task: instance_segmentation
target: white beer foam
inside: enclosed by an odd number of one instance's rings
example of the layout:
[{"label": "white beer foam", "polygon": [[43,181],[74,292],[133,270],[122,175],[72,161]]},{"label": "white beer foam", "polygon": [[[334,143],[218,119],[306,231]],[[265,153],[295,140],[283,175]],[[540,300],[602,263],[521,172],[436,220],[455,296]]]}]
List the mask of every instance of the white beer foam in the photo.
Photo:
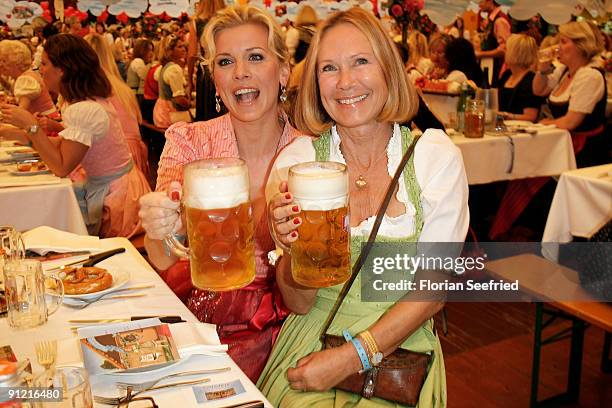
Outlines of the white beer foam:
[{"label": "white beer foam", "polygon": [[249,201],[249,188],[248,175],[243,168],[238,167],[234,168],[212,169],[193,169],[186,173],[184,182],[185,200],[185,205],[192,208],[196,208],[204,210],[226,208],[232,208]]},{"label": "white beer foam", "polygon": [[325,211],[340,208],[346,206],[348,202],[348,176],[346,171],[340,171],[344,166],[338,162],[338,168],[329,168],[315,162],[303,163],[291,168],[288,188],[295,200],[303,210],[320,210]]}]

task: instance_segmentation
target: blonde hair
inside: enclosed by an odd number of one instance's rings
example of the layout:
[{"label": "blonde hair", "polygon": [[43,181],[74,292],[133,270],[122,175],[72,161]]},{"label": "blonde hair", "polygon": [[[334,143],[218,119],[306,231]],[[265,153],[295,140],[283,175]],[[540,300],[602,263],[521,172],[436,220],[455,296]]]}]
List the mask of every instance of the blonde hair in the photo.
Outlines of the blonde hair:
[{"label": "blonde hair", "polygon": [[414,88],[408,77],[395,45],[378,20],[370,13],[358,7],[354,7],[346,11],[336,13],[322,22],[310,45],[305,61],[303,74],[294,114],[294,119],[297,127],[302,131],[313,135],[320,134],[330,129],[333,124],[333,120],[325,110],[320,99],[317,76],[317,58],[320,48],[321,41],[330,29],[341,24],[350,24],[365,35],[382,70],[388,89],[388,97],[382,109],[377,118],[379,122],[404,122],[409,120],[416,112],[418,108],[418,97]]},{"label": "blonde hair", "polygon": [[542,50],[550,47],[559,43],[559,40],[558,35],[547,35],[547,36],[543,38],[542,42],[540,44],[539,49]]},{"label": "blonde hair", "polygon": [[208,20],[219,10],[224,8],[225,4],[224,0],[202,0],[198,2],[198,3],[194,17],[196,19]]},{"label": "blonde hair", "polygon": [[0,43],[0,57],[5,64],[18,66],[21,71],[24,72],[30,68],[32,61],[32,55],[30,47],[18,40],[2,40]]},{"label": "blonde hair", "polygon": [[559,34],[570,39],[586,58],[588,60],[590,60],[601,51],[600,44],[596,38],[594,33],[588,23],[582,21],[580,22],[570,22],[559,26]]},{"label": "blonde hair", "polygon": [[121,104],[135,116],[140,124],[142,117],[137,99],[132,91],[121,77],[109,45],[104,37],[96,33],[89,33],[84,38],[91,46],[97,54],[99,59],[101,68],[105,73],[111,85],[113,94],[117,96]]},{"label": "blonde hair", "polygon": [[316,25],[319,20],[316,11],[312,7],[308,5],[304,5],[301,9],[296,18],[295,25],[297,27],[312,25]]},{"label": "blonde hair", "polygon": [[444,50],[449,43],[450,43],[452,39],[449,35],[441,33],[437,33],[433,35],[432,35],[429,42],[429,49],[430,51],[439,44],[443,45],[442,46],[442,50],[444,51]]},{"label": "blonde hair", "polygon": [[268,31],[268,47],[276,56],[281,64],[287,64],[289,60],[289,54],[286,46],[283,32],[279,24],[266,12],[256,7],[245,5],[237,5],[235,6],[226,8],[218,12],[207,24],[201,39],[201,44],[205,51],[205,62],[212,76],[214,69],[214,65],[213,61],[216,51],[215,38],[217,34],[226,29],[237,27],[246,24],[258,24],[264,26]]},{"label": "blonde hair", "polygon": [[408,39],[409,53],[409,63],[413,64],[417,64],[421,58],[429,58],[429,49],[427,39],[425,35],[418,31],[413,31],[410,35]]},{"label": "blonde hair", "polygon": [[506,48],[505,59],[506,63],[520,66],[526,68],[532,67],[536,63],[538,48],[535,40],[533,37],[523,34],[512,34],[508,39],[506,43]]}]

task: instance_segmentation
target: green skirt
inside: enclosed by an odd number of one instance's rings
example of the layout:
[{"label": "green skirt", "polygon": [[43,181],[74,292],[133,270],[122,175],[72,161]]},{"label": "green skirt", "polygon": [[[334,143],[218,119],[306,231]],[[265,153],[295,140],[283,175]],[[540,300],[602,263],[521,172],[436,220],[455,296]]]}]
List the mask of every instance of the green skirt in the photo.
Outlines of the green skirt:
[{"label": "green skirt", "polygon": [[[355,394],[333,389],[326,392],[303,392],[290,389],[286,375],[287,369],[296,366],[297,361],[313,352],[321,350],[320,332],[341,286],[319,290],[316,303],[307,315],[292,315],[285,321],[267,364],[258,381],[258,387],[275,407],[357,407],[361,408],[374,407],[391,407],[400,405],[385,400],[374,398],[368,400]],[[419,398],[418,407],[446,407],[446,386],[443,356],[439,340],[433,328],[433,319],[429,319],[402,344],[403,348],[419,352],[429,353],[434,356]],[[345,327],[354,335],[367,329],[382,316],[393,303],[380,303],[362,302],[358,301],[360,284],[356,282],[341,307],[328,333],[340,335]]]}]

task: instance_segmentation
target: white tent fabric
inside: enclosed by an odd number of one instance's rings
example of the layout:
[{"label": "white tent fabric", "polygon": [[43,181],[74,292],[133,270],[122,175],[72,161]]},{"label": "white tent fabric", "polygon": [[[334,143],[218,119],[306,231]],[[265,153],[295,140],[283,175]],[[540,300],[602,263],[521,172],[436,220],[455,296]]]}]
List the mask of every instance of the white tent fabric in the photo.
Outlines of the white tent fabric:
[{"label": "white tent fabric", "polygon": [[[612,12],[612,0],[548,0],[544,1],[524,0],[498,0],[497,2],[501,5],[509,7],[509,14],[514,18],[518,20],[526,20],[539,13],[546,22],[557,25],[569,22],[573,14],[577,15],[586,9],[595,17],[603,15],[607,12]],[[434,23],[445,26],[451,23],[456,16],[460,15],[468,8],[477,10],[476,0],[425,0],[425,7],[422,12],[428,15]]]}]

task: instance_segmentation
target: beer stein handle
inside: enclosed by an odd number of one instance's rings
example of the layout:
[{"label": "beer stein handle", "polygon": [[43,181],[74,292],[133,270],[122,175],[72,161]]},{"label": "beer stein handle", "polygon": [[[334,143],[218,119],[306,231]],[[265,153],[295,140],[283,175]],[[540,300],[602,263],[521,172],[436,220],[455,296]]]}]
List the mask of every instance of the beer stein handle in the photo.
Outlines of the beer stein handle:
[{"label": "beer stein handle", "polygon": [[190,250],[181,243],[174,234],[167,234],[164,238],[163,242],[166,247],[175,255],[181,258],[188,258],[190,254]]},{"label": "beer stein handle", "polygon": [[45,278],[50,279],[56,280],[57,284],[57,288],[59,288],[59,296],[51,296],[55,304],[52,310],[48,310],[48,315],[51,315],[57,311],[59,307],[63,302],[65,292],[63,282],[61,278],[58,275],[50,273],[45,274]]}]

